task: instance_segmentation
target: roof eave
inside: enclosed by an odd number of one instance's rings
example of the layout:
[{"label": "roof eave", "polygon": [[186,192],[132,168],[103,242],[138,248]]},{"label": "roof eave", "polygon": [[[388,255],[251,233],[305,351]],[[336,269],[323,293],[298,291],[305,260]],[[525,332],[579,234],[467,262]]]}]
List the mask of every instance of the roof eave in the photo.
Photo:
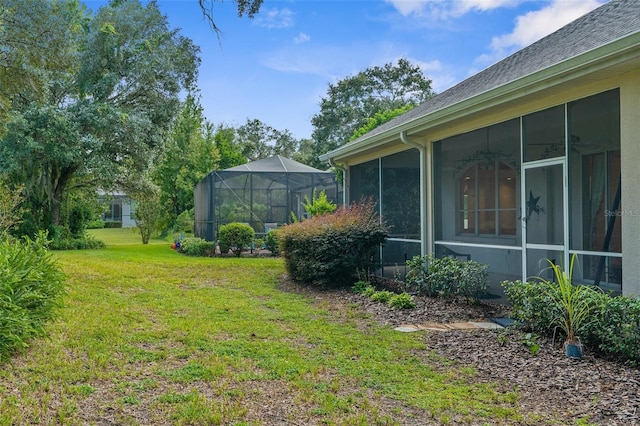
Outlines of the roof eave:
[{"label": "roof eave", "polygon": [[365,136],[361,139],[319,156],[321,161],[339,161],[364,151],[381,146],[391,141],[399,139],[400,132],[423,131],[473,113],[524,97],[549,88],[613,66],[631,59],[640,58],[640,32],[636,32],[608,44],[593,49],[582,54],[514,80],[510,82],[428,114],[398,125],[370,137]]}]

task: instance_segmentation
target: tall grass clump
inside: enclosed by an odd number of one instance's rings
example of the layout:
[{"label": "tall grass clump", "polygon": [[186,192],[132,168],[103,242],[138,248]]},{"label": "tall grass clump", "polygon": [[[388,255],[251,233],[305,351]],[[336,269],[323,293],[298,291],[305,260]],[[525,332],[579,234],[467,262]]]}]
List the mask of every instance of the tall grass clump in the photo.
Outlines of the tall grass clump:
[{"label": "tall grass clump", "polygon": [[377,213],[373,202],[362,201],[340,209],[334,213],[315,216],[310,219],[285,226],[277,231],[280,251],[285,259],[285,266],[290,276],[296,281],[334,287],[349,286],[356,280],[359,272],[372,270],[375,266],[375,250],[385,241],[388,234],[386,227]]},{"label": "tall grass clump", "polygon": [[27,238],[19,240],[5,236],[0,239],[0,361],[6,360],[12,352],[26,348],[30,339],[44,334],[44,324],[53,318],[65,292],[65,279],[63,273],[51,258],[47,248],[46,233],[40,233],[34,240]]}]

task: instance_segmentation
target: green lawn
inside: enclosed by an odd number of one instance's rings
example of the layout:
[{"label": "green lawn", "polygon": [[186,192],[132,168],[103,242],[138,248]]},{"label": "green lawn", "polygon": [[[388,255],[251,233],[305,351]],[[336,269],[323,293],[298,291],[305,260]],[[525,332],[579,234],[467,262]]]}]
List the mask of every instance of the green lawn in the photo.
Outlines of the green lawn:
[{"label": "green lawn", "polygon": [[519,424],[523,419],[516,409],[517,394],[497,392],[493,386],[474,383],[474,371],[456,366],[428,352],[419,334],[399,333],[371,322],[355,306],[335,307],[278,289],[279,276],[285,271],[280,258],[188,258],[170,249],[167,243],[144,245],[126,242],[124,230],[104,230],[118,234],[104,250],[58,252],[54,254],[69,278],[69,293],[60,319],[49,326],[50,338],[35,341],[26,353],[17,356],[0,370],[0,425],[56,424],[185,425],[329,424],[334,425],[453,424]]},{"label": "green lawn", "polygon": [[[142,239],[140,234],[137,230],[137,228],[105,228],[101,229],[91,229],[86,231],[90,236],[102,241],[109,246],[116,245],[142,245]],[[151,238],[148,244],[168,244],[167,239]]]}]

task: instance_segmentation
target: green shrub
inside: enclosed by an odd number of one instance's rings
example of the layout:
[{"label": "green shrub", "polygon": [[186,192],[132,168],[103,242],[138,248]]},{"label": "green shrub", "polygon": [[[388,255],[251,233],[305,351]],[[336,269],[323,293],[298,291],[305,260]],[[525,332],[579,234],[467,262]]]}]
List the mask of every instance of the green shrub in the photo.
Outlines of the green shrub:
[{"label": "green shrub", "polygon": [[87,226],[93,215],[93,213],[90,207],[87,203],[78,203],[73,205],[69,212],[68,217],[68,223],[69,229],[73,238],[82,238]]},{"label": "green shrub", "polygon": [[238,258],[241,255],[242,251],[251,246],[255,237],[255,231],[250,225],[242,223],[230,223],[220,227],[219,234],[219,243],[222,252],[223,247],[227,249],[225,252],[230,249]]},{"label": "green shrub", "polygon": [[373,301],[383,303],[388,303],[390,300],[394,295],[394,293],[389,291],[375,291],[374,293],[370,295],[370,299]]},{"label": "green shrub", "polygon": [[362,294],[370,288],[373,288],[370,282],[368,281],[360,280],[355,283],[352,287],[352,291],[357,294]]},{"label": "green shrub", "polygon": [[514,281],[503,281],[501,284],[504,289],[505,296],[511,305],[511,316],[521,322],[524,327],[533,331],[539,334],[549,336],[553,334],[555,326],[555,320],[560,314],[561,307],[553,301],[552,297],[548,293],[543,290],[543,286],[538,282],[525,282],[518,280]]},{"label": "green shrub", "polygon": [[22,241],[6,238],[0,239],[0,361],[6,360],[13,351],[26,348],[30,339],[44,334],[44,324],[55,316],[56,310],[61,304],[65,289],[64,275],[51,258],[46,247],[46,234],[40,233],[34,241],[26,237]]},{"label": "green shrub", "polygon": [[592,311],[592,321],[586,326],[583,332],[583,338],[586,344],[602,352],[621,357],[636,365],[640,365],[640,318],[640,299],[621,296],[611,297],[605,295],[601,297],[600,308]]},{"label": "green shrub", "polygon": [[[521,323],[522,327],[541,335],[552,336],[557,332],[558,322],[564,317],[565,312],[560,300],[560,288],[557,284],[532,281],[525,282],[519,281],[506,281],[502,282],[505,292],[505,296],[511,305],[511,315]],[[602,314],[603,305],[608,297],[600,289],[581,285],[581,290],[577,295],[576,303],[589,307],[591,314],[589,321],[581,322],[575,331],[578,336],[585,336],[585,343],[590,339],[586,336],[595,335],[590,320]]]},{"label": "green shrub", "polygon": [[386,228],[376,213],[375,204],[371,202],[364,202],[344,207],[334,213],[317,216],[307,220],[291,224],[278,229],[278,238],[280,251],[284,257],[286,269],[291,277],[296,281],[324,286],[347,287],[357,280],[359,271],[370,271],[375,269],[374,259],[376,250],[386,240],[387,234]]},{"label": "green shrub", "polygon": [[105,228],[105,221],[101,219],[93,219],[87,223],[87,229],[100,229]]},{"label": "green shrub", "polygon": [[265,235],[264,244],[266,249],[270,251],[273,255],[278,255],[279,253],[278,241],[277,232],[276,230],[271,230]]},{"label": "green shrub", "polygon": [[109,220],[104,222],[104,228],[122,228],[122,222],[120,221],[111,221]]},{"label": "green shrub", "polygon": [[303,206],[306,212],[312,217],[335,212],[337,209],[337,205],[332,202],[328,200],[325,190],[321,190],[320,194],[316,194],[316,192],[314,189],[311,202],[305,195]]},{"label": "green shrub", "polygon": [[201,238],[193,237],[186,237],[180,240],[179,252],[191,256],[213,256],[215,252],[215,243],[207,241]]},{"label": "green shrub", "polygon": [[181,233],[193,234],[194,230],[194,225],[195,221],[194,216],[194,209],[189,209],[191,210],[186,210],[179,214],[175,220],[175,225],[174,223],[173,231]]},{"label": "green shrub", "polygon": [[[620,296],[610,297],[597,288],[585,286],[578,294],[582,303],[589,306],[589,320],[581,323],[575,333],[581,337],[582,342],[591,348],[605,354],[613,355],[624,359],[635,365],[640,364],[640,309],[640,299]],[[538,282],[504,281],[503,285],[506,297],[512,306],[512,316],[520,321],[522,327],[543,335],[550,337],[554,335],[557,322],[563,311],[559,299],[543,289],[544,284]]]},{"label": "green shrub", "polygon": [[429,296],[440,296],[444,297],[459,296],[467,298],[476,298],[485,293],[488,287],[488,280],[487,265],[470,260],[463,260],[451,257],[435,258],[431,256],[417,256],[406,262],[409,268],[406,279],[408,286],[414,288],[421,294]]},{"label": "green shrub", "polygon": [[413,309],[416,305],[413,296],[405,292],[404,293],[392,295],[388,302],[388,306],[392,309]]},{"label": "green shrub", "polygon": [[48,243],[48,248],[52,250],[74,250],[97,249],[101,249],[105,247],[105,243],[83,233],[81,236],[74,236],[68,227],[60,226],[54,226],[52,232],[52,239]]},{"label": "green shrub", "polygon": [[366,288],[360,294],[367,297],[370,297],[377,291],[375,287],[374,286],[370,286]]}]

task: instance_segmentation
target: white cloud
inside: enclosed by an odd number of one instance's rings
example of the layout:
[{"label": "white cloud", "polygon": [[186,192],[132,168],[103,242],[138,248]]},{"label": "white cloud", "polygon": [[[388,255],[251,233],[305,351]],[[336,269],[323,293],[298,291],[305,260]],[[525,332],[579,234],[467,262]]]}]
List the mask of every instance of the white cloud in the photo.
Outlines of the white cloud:
[{"label": "white cloud", "polygon": [[416,1],[408,0],[386,0],[386,2],[390,3],[404,16],[408,16],[412,14],[421,14],[425,9],[427,1],[414,0]]},{"label": "white cloud", "polygon": [[337,69],[341,68],[348,59],[348,50],[340,47],[327,47],[315,46],[311,49],[302,47],[280,48],[282,49],[266,52],[262,52],[260,56],[260,61],[263,66],[273,70],[288,73],[316,75],[321,76],[333,75]]},{"label": "white cloud", "polygon": [[529,45],[564,26],[570,22],[598,7],[601,3],[597,0],[555,0],[549,6],[537,11],[532,11],[516,18],[516,25],[512,33],[492,38],[492,46],[493,50],[507,49],[512,47],[519,48]]},{"label": "white cloud", "polygon": [[410,59],[410,63],[418,65],[425,75],[432,82],[431,87],[437,94],[453,86],[458,80],[454,75],[450,73],[450,67],[445,66],[441,61],[437,59],[426,62],[417,60]]},{"label": "white cloud", "polygon": [[310,41],[311,37],[307,34],[302,32],[295,37],[294,36],[294,40],[295,44],[301,44]]},{"label": "white cloud", "polygon": [[415,60],[411,60],[411,63],[416,65],[419,66],[422,71],[426,73],[434,71],[441,71],[443,67],[442,68],[442,64],[438,59],[427,62]]},{"label": "white cloud", "polygon": [[572,21],[596,8],[602,4],[601,0],[554,0],[545,7],[539,10],[529,12],[516,18],[515,27],[511,33],[493,37],[491,44],[491,51],[476,58],[475,63],[481,66],[487,66],[498,61],[514,51],[529,45],[562,27]]},{"label": "white cloud", "polygon": [[276,29],[287,28],[293,26],[293,12],[288,8],[279,9],[273,8],[275,9],[266,9],[262,11],[255,17],[254,21],[257,25],[271,29]]},{"label": "white cloud", "polygon": [[406,16],[414,15],[418,17],[429,16],[434,19],[446,19],[459,17],[467,13],[474,11],[482,12],[503,7],[513,7],[526,0],[458,0],[454,1],[442,0],[384,0],[392,4],[401,15]]}]

